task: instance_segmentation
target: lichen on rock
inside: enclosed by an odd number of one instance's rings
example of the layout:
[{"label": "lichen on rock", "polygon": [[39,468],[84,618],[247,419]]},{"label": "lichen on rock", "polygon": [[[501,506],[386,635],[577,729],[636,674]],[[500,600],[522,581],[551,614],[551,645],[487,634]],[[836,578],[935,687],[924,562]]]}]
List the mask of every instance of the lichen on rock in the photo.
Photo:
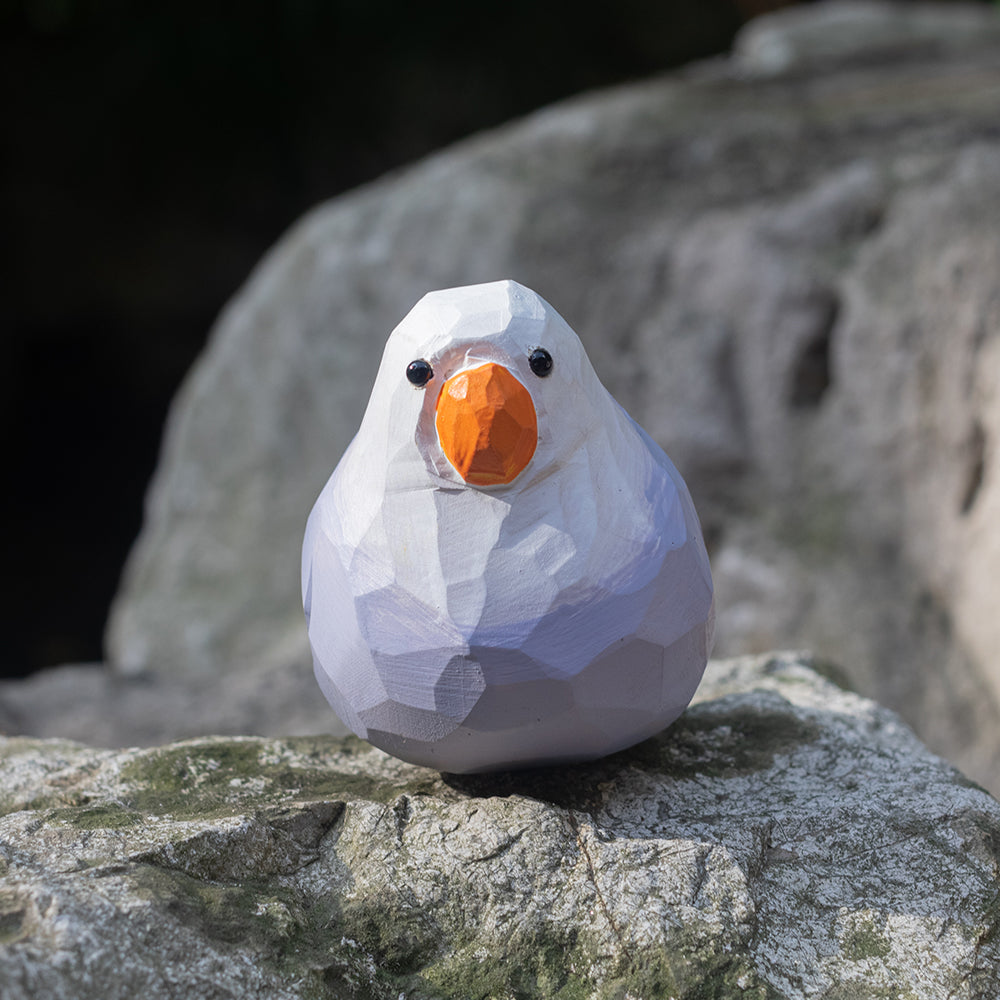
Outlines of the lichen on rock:
[{"label": "lichen on rock", "polygon": [[97,750],[60,742],[13,739],[0,742],[0,977],[4,999],[179,996],[428,998],[825,997],[994,998],[1000,990],[999,804],[949,765],[927,752],[895,715],[823,678],[800,655],[771,656],[712,662],[697,700],[676,725],[641,745],[592,764],[490,775],[448,776],[397,761],[355,739],[202,738],[152,749]]}]

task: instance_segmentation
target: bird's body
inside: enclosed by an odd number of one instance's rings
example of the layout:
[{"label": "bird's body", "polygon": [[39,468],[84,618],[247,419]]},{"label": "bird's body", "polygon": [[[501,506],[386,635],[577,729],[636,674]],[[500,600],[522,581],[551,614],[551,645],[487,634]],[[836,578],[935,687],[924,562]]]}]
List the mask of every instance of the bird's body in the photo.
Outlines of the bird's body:
[{"label": "bird's body", "polygon": [[687,706],[704,671],[712,635],[712,580],[693,503],[674,465],[601,386],[576,335],[540,297],[510,281],[428,294],[390,336],[363,424],[312,510],[303,549],[303,594],[317,678],[331,705],[356,733],[401,758],[455,773],[595,758],[632,744],[664,728]]}]

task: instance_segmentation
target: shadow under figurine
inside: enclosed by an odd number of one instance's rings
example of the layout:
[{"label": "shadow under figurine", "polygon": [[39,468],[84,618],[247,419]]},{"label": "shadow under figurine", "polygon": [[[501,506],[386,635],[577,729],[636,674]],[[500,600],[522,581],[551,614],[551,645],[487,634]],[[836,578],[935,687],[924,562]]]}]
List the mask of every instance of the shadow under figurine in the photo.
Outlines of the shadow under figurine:
[{"label": "shadow under figurine", "polygon": [[677,718],[690,701],[704,673],[714,626],[712,577],[696,513],[683,479],[658,445],[630,418],[600,383],[577,336],[545,300],[512,280],[428,293],[390,335],[361,427],[320,495],[307,522],[302,559],[303,600],[317,679],[334,710],[356,734],[401,759],[450,772],[465,773],[587,760],[613,753],[653,735]]}]

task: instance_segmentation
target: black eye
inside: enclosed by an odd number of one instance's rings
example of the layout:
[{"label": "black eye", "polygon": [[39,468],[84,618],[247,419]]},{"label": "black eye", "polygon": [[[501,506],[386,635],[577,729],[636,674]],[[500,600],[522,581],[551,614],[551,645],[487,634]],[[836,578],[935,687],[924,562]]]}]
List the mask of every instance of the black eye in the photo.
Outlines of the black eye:
[{"label": "black eye", "polygon": [[406,376],[409,382],[418,387],[423,387],[433,377],[433,370],[430,364],[425,360],[421,359],[412,361],[407,367],[406,372]]},{"label": "black eye", "polygon": [[553,366],[553,361],[551,356],[544,348],[536,348],[530,354],[528,359],[531,370],[537,377],[546,377],[551,373]]}]

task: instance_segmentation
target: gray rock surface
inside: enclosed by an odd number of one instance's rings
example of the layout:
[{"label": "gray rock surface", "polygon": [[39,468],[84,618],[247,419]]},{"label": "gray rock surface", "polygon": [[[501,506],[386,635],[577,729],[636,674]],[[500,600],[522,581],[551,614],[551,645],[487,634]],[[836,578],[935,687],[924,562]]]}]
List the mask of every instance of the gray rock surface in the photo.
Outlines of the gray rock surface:
[{"label": "gray rock surface", "polygon": [[821,677],[802,658],[786,655],[712,662],[698,701],[671,730],[631,750],[586,766],[458,779],[397,761],[355,740],[206,738],[145,750],[95,750],[78,744],[20,738],[0,741],[0,985],[4,1000],[210,997],[271,998],[574,998],[757,997],[994,1000],[1000,990],[1000,804],[923,747],[895,715]]},{"label": "gray rock surface", "polygon": [[463,144],[311,212],[270,253],[226,310],[174,407],[145,522],[111,618],[108,647],[115,678],[92,672],[88,695],[66,712],[65,679],[43,678],[0,690],[0,710],[18,730],[77,737],[148,742],[212,729],[228,732],[320,732],[332,723],[312,681],[297,591],[299,542],[310,505],[358,425],[386,334],[427,289],[510,276],[539,291],[575,326],[608,388],[666,448],[691,486],[714,551],[720,654],[804,645],[851,666],[853,684],[903,713],[932,746],[993,787],[1000,758],[1000,478],[996,445],[1000,428],[1000,17],[988,7],[828,3],[758,19],[737,44],[735,56],[655,80],[570,101]]},{"label": "gray rock surface", "polygon": [[792,70],[814,70],[824,62],[856,61],[860,58],[881,60],[895,55],[912,56],[916,50],[937,54],[950,50],[960,53],[969,47],[1000,40],[1000,24],[978,5],[968,4],[913,2],[909,0],[882,2],[867,0],[840,0],[815,7],[788,8],[749,23],[737,39],[734,49],[735,60],[743,71],[755,75],[779,75]]}]

